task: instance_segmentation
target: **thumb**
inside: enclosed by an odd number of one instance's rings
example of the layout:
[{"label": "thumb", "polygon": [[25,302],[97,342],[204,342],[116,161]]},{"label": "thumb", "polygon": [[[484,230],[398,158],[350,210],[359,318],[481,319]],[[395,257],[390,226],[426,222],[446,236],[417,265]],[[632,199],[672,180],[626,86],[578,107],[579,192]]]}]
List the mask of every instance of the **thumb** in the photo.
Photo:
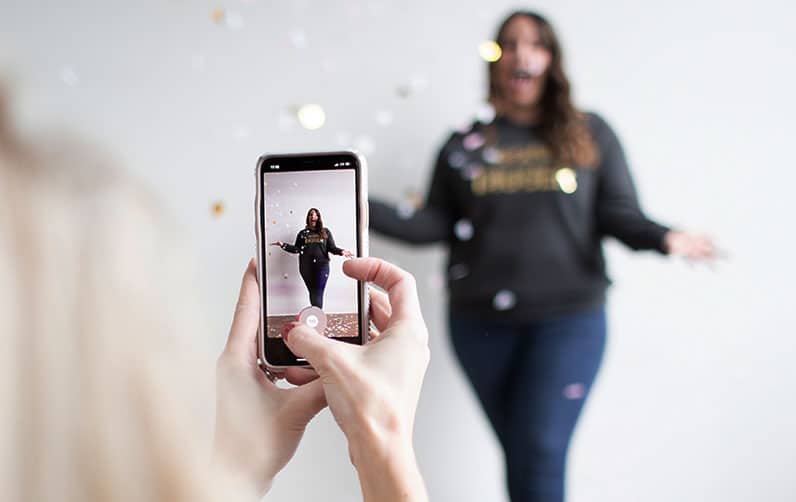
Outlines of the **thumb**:
[{"label": "thumb", "polygon": [[320,334],[315,330],[303,324],[299,324],[290,330],[284,338],[287,346],[296,356],[304,358],[311,364],[319,374],[324,372],[344,355],[343,344],[334,341]]}]

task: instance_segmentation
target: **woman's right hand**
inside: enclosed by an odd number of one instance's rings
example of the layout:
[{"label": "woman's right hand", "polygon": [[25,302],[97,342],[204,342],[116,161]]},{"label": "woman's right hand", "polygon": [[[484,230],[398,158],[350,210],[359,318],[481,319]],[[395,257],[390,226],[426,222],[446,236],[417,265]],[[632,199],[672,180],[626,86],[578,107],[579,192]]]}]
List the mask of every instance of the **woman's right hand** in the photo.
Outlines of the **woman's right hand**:
[{"label": "woman's right hand", "polygon": [[298,325],[289,331],[285,341],[294,353],[307,359],[319,375],[330,410],[348,440],[351,459],[359,474],[365,501],[417,501],[428,500],[424,485],[418,469],[412,445],[414,419],[422,383],[429,360],[428,334],[421,312],[414,279],[412,275],[393,265],[375,258],[359,258],[344,262],[343,271],[354,279],[371,282],[387,291],[388,296],[371,290],[372,319],[380,334],[372,342],[362,346],[348,344],[326,338],[305,325]]}]

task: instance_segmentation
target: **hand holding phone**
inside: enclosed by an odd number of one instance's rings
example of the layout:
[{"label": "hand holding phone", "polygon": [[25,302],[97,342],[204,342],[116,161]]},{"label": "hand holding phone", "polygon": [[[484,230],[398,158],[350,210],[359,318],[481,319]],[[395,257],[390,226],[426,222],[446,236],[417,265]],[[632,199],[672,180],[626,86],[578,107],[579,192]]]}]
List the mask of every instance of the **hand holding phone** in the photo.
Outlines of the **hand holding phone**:
[{"label": "hand holding phone", "polygon": [[216,417],[213,459],[218,474],[240,485],[243,490],[253,492],[257,499],[261,498],[269,488],[274,477],[294,455],[307,424],[326,404],[321,383],[294,373],[302,370],[291,367],[285,375],[301,386],[289,389],[278,388],[258,367],[256,352],[256,336],[260,319],[260,296],[257,280],[255,263],[252,259],[244,275],[234,316],[227,343],[217,362],[217,392]]},{"label": "hand holding phone", "polygon": [[[345,273],[360,281],[372,282],[387,291],[387,295],[371,291],[372,320],[380,333],[369,343],[363,346],[336,343],[303,324],[296,324],[287,334],[286,343],[294,353],[307,359],[319,375],[330,410],[348,440],[350,456],[360,476],[366,501],[423,500],[427,498],[412,447],[412,436],[415,414],[423,379],[429,360],[428,334],[421,312],[414,279],[412,275],[391,264],[375,258],[349,260],[344,266]],[[307,373],[311,371],[295,369]]]}]

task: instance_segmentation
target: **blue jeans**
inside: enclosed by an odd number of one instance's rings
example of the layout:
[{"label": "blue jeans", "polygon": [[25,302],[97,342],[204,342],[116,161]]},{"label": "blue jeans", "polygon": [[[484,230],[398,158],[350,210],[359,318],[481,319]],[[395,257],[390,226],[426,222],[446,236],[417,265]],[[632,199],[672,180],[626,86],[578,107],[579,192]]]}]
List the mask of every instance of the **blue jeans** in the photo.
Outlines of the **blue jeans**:
[{"label": "blue jeans", "polygon": [[601,363],[606,337],[606,319],[604,306],[597,309],[541,321],[522,323],[474,318],[450,314],[451,337],[455,352],[490,421],[504,452],[509,495],[512,502],[562,502],[564,498],[566,456],[571,437],[584,403]]},{"label": "blue jeans", "polygon": [[310,302],[311,305],[322,309],[324,301],[324,294],[330,271],[330,266],[328,262],[314,263],[311,262],[306,264],[300,264],[300,274],[308,290]]}]

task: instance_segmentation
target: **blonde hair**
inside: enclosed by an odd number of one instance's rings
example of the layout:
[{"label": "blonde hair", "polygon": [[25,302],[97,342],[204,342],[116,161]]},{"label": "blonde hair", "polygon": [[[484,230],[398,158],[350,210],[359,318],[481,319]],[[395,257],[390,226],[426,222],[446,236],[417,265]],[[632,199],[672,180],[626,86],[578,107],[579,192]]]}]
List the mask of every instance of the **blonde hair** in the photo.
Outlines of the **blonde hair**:
[{"label": "blonde hair", "polygon": [[15,136],[0,92],[0,388],[0,499],[9,501],[84,500],[146,501],[221,500],[233,500],[232,493],[208,475],[212,434],[213,366],[208,353],[196,348],[208,339],[201,337],[192,300],[186,296],[191,289],[182,241],[150,192],[113,167],[95,149],[59,139],[24,143]]}]

